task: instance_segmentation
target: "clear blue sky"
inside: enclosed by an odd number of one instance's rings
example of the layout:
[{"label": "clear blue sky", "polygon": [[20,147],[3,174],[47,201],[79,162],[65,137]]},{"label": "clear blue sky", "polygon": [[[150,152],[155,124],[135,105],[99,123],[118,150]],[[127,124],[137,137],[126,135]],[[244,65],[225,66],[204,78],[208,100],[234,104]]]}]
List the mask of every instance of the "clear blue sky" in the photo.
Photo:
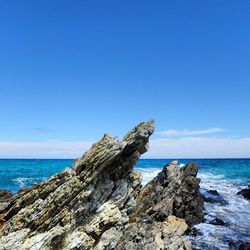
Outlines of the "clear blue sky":
[{"label": "clear blue sky", "polygon": [[[169,130],[175,130],[175,137],[200,136],[205,137],[216,136],[222,139],[239,138],[248,140],[250,136],[250,0],[170,1],[98,1],[94,0],[82,1],[53,1],[49,0],[37,1],[0,1],[0,142],[2,149],[7,142],[10,151],[14,143],[60,141],[94,141],[107,131],[114,135],[122,135],[138,122],[151,118],[156,120],[157,131],[156,138],[163,136],[169,138]],[[220,127],[221,132],[195,133],[191,132],[208,130]],[[14,157],[20,154],[5,154],[0,148],[0,157]],[[35,156],[26,152],[19,155]]]}]

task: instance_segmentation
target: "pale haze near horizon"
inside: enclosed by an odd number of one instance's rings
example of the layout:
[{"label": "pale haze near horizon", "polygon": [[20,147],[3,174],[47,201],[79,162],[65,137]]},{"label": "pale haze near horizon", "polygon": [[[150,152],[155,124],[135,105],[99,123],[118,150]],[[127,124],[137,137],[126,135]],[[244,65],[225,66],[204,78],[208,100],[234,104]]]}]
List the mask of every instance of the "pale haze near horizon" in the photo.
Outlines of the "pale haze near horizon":
[{"label": "pale haze near horizon", "polygon": [[[249,158],[250,138],[239,138],[214,136],[205,136],[208,134],[216,134],[217,132],[212,131],[222,131],[222,129],[207,129],[209,130],[195,131],[176,131],[170,130],[168,133],[172,135],[168,137],[160,137],[151,139],[149,143],[149,151],[142,156],[142,158],[168,158],[172,159],[191,158]],[[47,141],[45,142],[0,142],[0,158],[29,158],[72,159],[81,156],[85,151],[89,149],[94,142],[88,141],[81,141],[77,142],[69,141]],[[155,134],[168,134],[166,130]],[[199,136],[190,136],[189,134],[194,135],[194,134]],[[177,138],[174,134],[178,134]]]}]

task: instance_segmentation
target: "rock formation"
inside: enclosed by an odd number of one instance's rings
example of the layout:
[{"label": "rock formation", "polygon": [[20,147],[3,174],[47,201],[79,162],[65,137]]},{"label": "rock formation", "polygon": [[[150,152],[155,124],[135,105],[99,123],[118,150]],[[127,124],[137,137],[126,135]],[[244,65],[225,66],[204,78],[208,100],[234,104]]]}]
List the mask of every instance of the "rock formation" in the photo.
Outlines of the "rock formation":
[{"label": "rock formation", "polygon": [[188,227],[201,221],[202,215],[202,204],[199,192],[199,181],[196,177],[198,167],[192,163],[179,169],[176,161],[165,167],[162,172],[147,185],[141,188],[141,174],[133,170],[134,166],[140,155],[147,151],[149,136],[154,132],[154,122],[151,120],[140,124],[127,134],[122,140],[105,134],[103,138],[92,146],[82,157],[76,159],[72,167],[60,173],[53,176],[47,180],[22,191],[9,199],[2,207],[0,204],[0,250],[70,249],[98,250],[105,249],[183,249],[191,249],[191,243],[183,236]]},{"label": "rock formation", "polygon": [[136,205],[129,217],[129,224],[123,237],[117,249],[142,249],[146,246],[150,249],[191,249],[191,244],[181,236],[188,230],[188,227],[201,222],[203,218],[203,214],[202,209],[203,205],[203,201],[199,192],[199,184],[200,180],[196,177],[198,170],[198,165],[191,163],[179,169],[176,160],[165,166],[163,170],[150,182],[143,188],[140,191],[136,197]]}]

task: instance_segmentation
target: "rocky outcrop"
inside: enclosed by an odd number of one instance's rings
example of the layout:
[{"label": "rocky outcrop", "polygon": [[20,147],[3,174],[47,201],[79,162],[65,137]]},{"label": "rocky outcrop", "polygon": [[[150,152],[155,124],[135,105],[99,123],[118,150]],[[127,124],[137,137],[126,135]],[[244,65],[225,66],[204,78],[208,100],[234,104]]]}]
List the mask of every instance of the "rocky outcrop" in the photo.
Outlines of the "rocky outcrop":
[{"label": "rocky outcrop", "polygon": [[185,220],[189,226],[202,222],[203,212],[202,208],[203,202],[202,198],[199,192],[199,186],[200,180],[196,177],[198,170],[198,166],[193,163],[188,164],[180,169],[177,161],[172,161],[171,163],[166,165],[162,171],[150,182],[141,190],[137,199],[137,205],[134,213],[135,217],[139,214],[143,214],[143,221],[149,216],[157,221],[163,221],[170,215],[174,215]]},{"label": "rocky outcrop", "polygon": [[202,208],[203,202],[199,192],[199,184],[200,180],[196,177],[198,170],[198,166],[192,163],[180,169],[177,161],[174,161],[164,167],[163,171],[144,187],[140,191],[136,199],[136,205],[129,217],[130,224],[128,226],[126,232],[123,236],[121,241],[116,249],[144,249],[145,246],[150,247],[147,249],[191,249],[191,244],[181,236],[188,230],[188,225],[191,226],[202,221],[203,215]]},{"label": "rocky outcrop", "polygon": [[199,222],[202,216],[200,198],[198,189],[200,180],[196,178],[198,167],[192,163],[180,169],[177,166],[177,162],[171,163],[151,182],[142,189],[141,182],[141,175],[132,169],[142,153],[147,151],[148,139],[155,129],[153,120],[139,124],[121,140],[116,137],[111,137],[107,134],[82,156],[75,161],[72,167],[28,189],[23,190],[9,200],[7,204],[0,209],[0,250],[18,249],[22,250],[27,249],[87,249],[97,250],[109,249],[191,249],[191,244],[183,236],[189,225]]}]

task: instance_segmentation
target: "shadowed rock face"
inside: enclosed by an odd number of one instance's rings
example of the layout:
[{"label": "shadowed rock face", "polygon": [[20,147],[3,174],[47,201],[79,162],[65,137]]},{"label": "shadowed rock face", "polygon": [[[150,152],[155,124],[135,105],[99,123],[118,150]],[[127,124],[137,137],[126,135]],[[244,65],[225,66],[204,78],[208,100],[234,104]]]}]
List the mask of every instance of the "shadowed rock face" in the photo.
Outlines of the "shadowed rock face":
[{"label": "shadowed rock face", "polygon": [[144,220],[148,218],[153,218],[157,221],[164,221],[170,214],[186,220],[187,224],[191,226],[201,222],[203,217],[203,213],[202,209],[203,201],[199,191],[199,186],[200,180],[196,177],[198,170],[198,165],[191,163],[179,169],[177,161],[172,161],[171,163],[166,165],[162,171],[150,182],[142,189],[137,199],[138,200],[136,208],[134,209],[135,213],[142,213],[143,219]]},{"label": "shadowed rock face", "polygon": [[[183,168],[180,172],[175,163],[165,168],[161,174],[143,189],[141,187],[141,175],[133,170],[134,166],[140,155],[147,151],[148,140],[154,129],[154,122],[152,120],[140,124],[131,131],[121,141],[116,137],[111,137],[107,134],[82,156],[75,161],[72,167],[31,188],[22,191],[10,199],[4,206],[0,206],[0,250],[19,249],[101,249],[191,249],[190,243],[182,237],[188,226],[185,221],[190,225],[199,221],[196,214],[190,212],[193,206],[192,199],[197,198],[197,186],[199,182],[195,176],[197,171],[191,167]],[[193,195],[191,200],[186,199],[189,194]],[[184,219],[179,219],[171,215],[176,215]],[[148,226],[144,224],[143,220],[148,221]],[[136,232],[133,236],[130,232]],[[182,191],[188,193],[183,195]],[[187,213],[185,209],[189,209]]]},{"label": "shadowed rock face", "polygon": [[191,249],[190,243],[181,237],[188,229],[188,227],[201,222],[203,218],[203,214],[202,209],[203,205],[203,201],[199,192],[199,184],[200,180],[196,177],[198,170],[198,165],[191,163],[179,169],[177,160],[165,166],[163,170],[150,182],[143,188],[140,191],[136,198],[136,205],[130,215],[130,223],[122,240],[116,249],[144,249],[144,246],[150,247],[147,249]]},{"label": "shadowed rock face", "polygon": [[8,201],[13,195],[10,191],[4,190],[0,190],[0,201]]},{"label": "shadowed rock face", "polygon": [[245,199],[250,200],[250,186],[247,186],[249,187],[241,190],[242,191],[237,192],[237,195],[242,195]]}]

